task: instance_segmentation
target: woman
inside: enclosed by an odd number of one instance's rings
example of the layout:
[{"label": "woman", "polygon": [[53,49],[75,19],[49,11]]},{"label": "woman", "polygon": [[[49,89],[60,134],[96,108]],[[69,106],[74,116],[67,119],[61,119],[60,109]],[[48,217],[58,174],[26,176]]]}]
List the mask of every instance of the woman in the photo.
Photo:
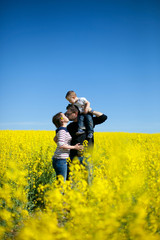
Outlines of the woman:
[{"label": "woman", "polygon": [[53,167],[55,170],[57,176],[61,174],[64,178],[64,182],[66,180],[67,176],[67,158],[69,158],[69,155],[70,149],[73,149],[81,151],[83,148],[83,146],[79,144],[79,143],[73,146],[70,145],[71,140],[72,138],[67,129],[67,124],[69,121],[69,119],[61,112],[60,112],[53,116],[52,120],[53,124],[57,127],[56,133],[57,139],[57,147],[53,157],[52,158]]}]

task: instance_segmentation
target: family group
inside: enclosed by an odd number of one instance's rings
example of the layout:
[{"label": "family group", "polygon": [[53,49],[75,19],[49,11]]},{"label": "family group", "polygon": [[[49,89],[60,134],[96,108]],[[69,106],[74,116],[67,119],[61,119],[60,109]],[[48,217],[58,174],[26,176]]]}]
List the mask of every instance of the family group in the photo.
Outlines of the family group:
[{"label": "family group", "polygon": [[[70,157],[71,163],[76,156],[79,160],[82,165],[84,160],[83,151],[83,143],[86,139],[88,142],[88,147],[93,148],[94,144],[94,126],[100,124],[106,121],[107,117],[106,115],[100,112],[93,110],[90,106],[90,102],[86,98],[82,97],[77,97],[76,91],[68,91],[65,97],[69,102],[68,106],[66,108],[66,112],[64,113],[60,112],[53,116],[52,121],[56,128],[56,135],[54,139],[57,145],[57,147],[53,157],[52,158],[52,162],[57,178],[60,174],[64,179],[64,181],[69,179],[69,164],[67,160]],[[69,120],[72,122],[68,124]]]}]

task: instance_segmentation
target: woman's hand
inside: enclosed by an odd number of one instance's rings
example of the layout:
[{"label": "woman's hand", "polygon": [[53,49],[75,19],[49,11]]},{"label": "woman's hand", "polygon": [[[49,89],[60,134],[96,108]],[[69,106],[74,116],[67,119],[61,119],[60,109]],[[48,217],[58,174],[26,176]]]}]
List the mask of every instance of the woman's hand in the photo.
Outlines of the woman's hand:
[{"label": "woman's hand", "polygon": [[80,151],[83,150],[83,145],[79,145],[81,144],[79,143],[74,146],[76,150]]}]

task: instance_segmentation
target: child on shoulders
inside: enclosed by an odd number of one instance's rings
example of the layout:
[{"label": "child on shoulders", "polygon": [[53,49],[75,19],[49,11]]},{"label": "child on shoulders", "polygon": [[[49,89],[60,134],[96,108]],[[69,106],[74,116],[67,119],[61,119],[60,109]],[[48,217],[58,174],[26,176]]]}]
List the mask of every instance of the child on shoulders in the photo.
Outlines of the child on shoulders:
[{"label": "child on shoulders", "polygon": [[78,118],[78,130],[77,135],[79,135],[85,133],[85,131],[83,130],[87,129],[87,134],[88,132],[87,138],[92,138],[93,136],[94,131],[93,130],[94,126],[93,123],[92,114],[91,114],[93,110],[90,107],[90,103],[86,98],[82,97],[79,98],[74,91],[68,91],[65,98],[72,104],[73,104],[78,107],[79,111]]}]

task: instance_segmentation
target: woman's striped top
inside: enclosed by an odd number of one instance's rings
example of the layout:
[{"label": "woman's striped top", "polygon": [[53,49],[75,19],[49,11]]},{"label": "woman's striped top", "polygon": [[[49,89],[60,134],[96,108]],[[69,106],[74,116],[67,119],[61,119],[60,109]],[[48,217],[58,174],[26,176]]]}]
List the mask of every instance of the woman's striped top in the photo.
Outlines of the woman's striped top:
[{"label": "woman's striped top", "polygon": [[65,149],[59,148],[63,145],[70,145],[71,140],[72,138],[67,129],[68,128],[62,127],[61,127],[56,130],[57,136],[57,147],[53,157],[59,159],[65,159],[69,157],[70,149]]}]

